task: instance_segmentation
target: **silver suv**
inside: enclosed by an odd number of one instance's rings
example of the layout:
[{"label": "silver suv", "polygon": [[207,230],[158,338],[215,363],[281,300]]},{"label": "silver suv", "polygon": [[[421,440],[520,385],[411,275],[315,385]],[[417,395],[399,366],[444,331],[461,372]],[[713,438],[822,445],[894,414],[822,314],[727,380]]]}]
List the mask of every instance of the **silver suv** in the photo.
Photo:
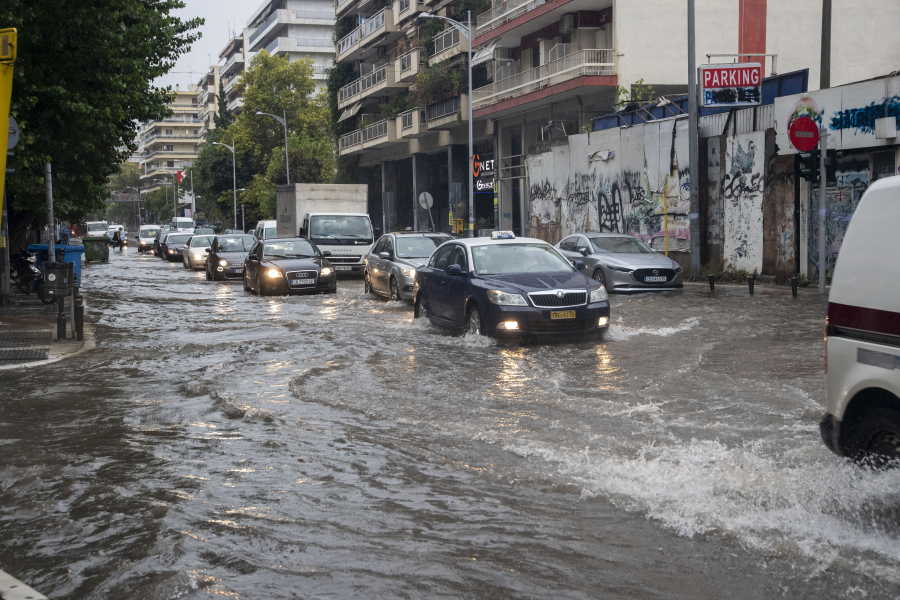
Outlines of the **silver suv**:
[{"label": "silver suv", "polygon": [[379,294],[394,300],[412,300],[416,268],[426,263],[436,248],[442,244],[452,239],[449,235],[431,232],[399,232],[383,235],[365,257],[364,263],[365,292]]}]

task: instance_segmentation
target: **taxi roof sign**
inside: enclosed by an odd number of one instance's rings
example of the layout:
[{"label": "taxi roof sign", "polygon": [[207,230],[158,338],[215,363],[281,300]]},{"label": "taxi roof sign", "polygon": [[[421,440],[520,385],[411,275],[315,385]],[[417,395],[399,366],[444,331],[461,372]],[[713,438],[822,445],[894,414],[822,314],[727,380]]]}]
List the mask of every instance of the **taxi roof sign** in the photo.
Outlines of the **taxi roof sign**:
[{"label": "taxi roof sign", "polygon": [[498,239],[515,239],[515,234],[511,231],[495,231],[491,233],[491,239],[497,240]]},{"label": "taxi roof sign", "polygon": [[13,28],[0,30],[0,63],[10,63],[15,62],[16,58],[17,38],[17,31],[15,28]]}]

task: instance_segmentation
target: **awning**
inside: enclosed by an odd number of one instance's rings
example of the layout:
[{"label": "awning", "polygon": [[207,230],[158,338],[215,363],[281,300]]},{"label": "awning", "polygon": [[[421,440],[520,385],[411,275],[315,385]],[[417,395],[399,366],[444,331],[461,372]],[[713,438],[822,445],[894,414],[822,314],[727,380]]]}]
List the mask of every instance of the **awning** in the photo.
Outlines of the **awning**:
[{"label": "awning", "polygon": [[499,43],[499,40],[494,40],[476,52],[472,59],[472,66],[476,66],[493,59],[493,54],[495,49]]},{"label": "awning", "polygon": [[361,103],[358,102],[350,108],[344,111],[338,120],[340,122],[353,116],[359,111],[361,107]]}]

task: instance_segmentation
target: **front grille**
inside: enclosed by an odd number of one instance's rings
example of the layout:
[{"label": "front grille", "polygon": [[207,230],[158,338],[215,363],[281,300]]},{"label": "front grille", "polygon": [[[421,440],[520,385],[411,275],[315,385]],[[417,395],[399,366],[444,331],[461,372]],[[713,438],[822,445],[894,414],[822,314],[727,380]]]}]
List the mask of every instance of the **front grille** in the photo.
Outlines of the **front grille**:
[{"label": "front grille", "polygon": [[[290,272],[286,273],[289,285],[294,288],[305,287],[315,287],[318,273],[315,271],[300,271],[298,272]],[[297,285],[291,285],[290,281],[297,279],[313,279],[313,284]]]},{"label": "front grille", "polygon": [[567,333],[588,331],[592,329],[596,320],[592,319],[567,319],[563,320],[526,321],[529,331],[536,333]]},{"label": "front grille", "polygon": [[574,291],[564,292],[560,297],[556,291],[551,292],[530,293],[529,296],[535,306],[540,307],[550,307],[555,308],[559,307],[578,306],[586,304],[586,292],[582,291]]},{"label": "front grille", "polygon": [[330,256],[327,260],[333,264],[352,263],[359,263],[361,256]]},{"label": "front grille", "polygon": [[[675,277],[675,271],[672,269],[638,269],[633,272],[633,276],[636,281],[643,283],[646,276],[666,276],[666,282],[672,281]],[[652,283],[664,283],[662,282],[649,282]]]}]

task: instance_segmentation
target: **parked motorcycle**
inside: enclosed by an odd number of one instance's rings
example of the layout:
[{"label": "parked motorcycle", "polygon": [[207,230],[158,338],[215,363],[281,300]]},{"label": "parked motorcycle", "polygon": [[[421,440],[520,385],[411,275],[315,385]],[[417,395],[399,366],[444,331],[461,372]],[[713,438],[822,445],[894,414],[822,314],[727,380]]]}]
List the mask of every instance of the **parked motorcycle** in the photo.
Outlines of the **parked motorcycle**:
[{"label": "parked motorcycle", "polygon": [[23,292],[27,294],[34,292],[45,305],[54,302],[54,298],[45,296],[44,291],[44,273],[42,267],[36,264],[37,257],[23,249],[22,249],[19,254],[11,257],[11,281]]}]

